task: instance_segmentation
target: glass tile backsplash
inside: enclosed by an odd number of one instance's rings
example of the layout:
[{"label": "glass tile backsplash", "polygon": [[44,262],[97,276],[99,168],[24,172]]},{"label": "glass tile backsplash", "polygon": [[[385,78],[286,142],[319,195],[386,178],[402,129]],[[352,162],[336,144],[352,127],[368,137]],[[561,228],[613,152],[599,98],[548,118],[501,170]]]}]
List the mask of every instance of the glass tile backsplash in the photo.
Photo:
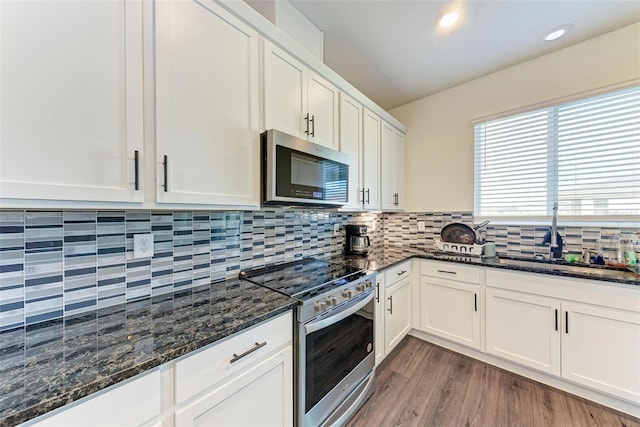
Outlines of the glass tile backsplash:
[{"label": "glass tile backsplash", "polygon": [[[409,246],[430,250],[442,227],[451,221],[472,223],[471,212],[443,213],[349,213],[320,210],[273,209],[256,211],[56,211],[0,210],[0,331],[79,313],[237,276],[241,270],[290,261],[302,257],[330,257],[342,254],[345,223],[367,224],[373,245]],[[548,227],[490,226],[487,239],[495,241],[498,253],[527,255],[544,250],[540,242]],[[559,227],[560,233],[566,237],[569,251],[580,253],[582,247],[595,247],[595,242],[620,233],[636,233],[639,229]],[[133,234],[154,233],[154,257],[143,259],[133,259]],[[418,221],[425,221],[425,231],[418,231]],[[334,224],[340,224],[340,232],[334,236]]]}]

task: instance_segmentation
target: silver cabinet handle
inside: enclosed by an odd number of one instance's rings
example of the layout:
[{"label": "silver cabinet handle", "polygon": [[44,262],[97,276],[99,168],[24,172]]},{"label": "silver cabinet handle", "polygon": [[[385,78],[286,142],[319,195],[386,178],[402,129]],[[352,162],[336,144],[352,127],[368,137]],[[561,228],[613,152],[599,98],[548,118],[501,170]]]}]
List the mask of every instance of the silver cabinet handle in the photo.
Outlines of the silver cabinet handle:
[{"label": "silver cabinet handle", "polygon": [[254,347],[244,352],[239,355],[235,353],[234,352],[233,357],[230,361],[230,363],[233,363],[256,351],[261,348],[267,345],[267,344],[266,340],[265,342],[261,343],[256,342]]},{"label": "silver cabinet handle", "polygon": [[378,302],[379,304],[380,298],[379,299],[380,294],[379,288],[380,284],[378,282],[376,285],[376,302]]},{"label": "silver cabinet handle", "polygon": [[311,124],[311,131],[310,135],[313,137],[315,137],[315,117],[316,116],[312,115],[310,120]]},{"label": "silver cabinet handle", "polygon": [[389,308],[388,310],[391,315],[392,313],[392,295],[388,297],[389,302],[390,300]]},{"label": "silver cabinet handle", "polygon": [[406,273],[408,271],[404,270],[402,271],[397,273],[398,276],[400,276]]},{"label": "silver cabinet handle", "polygon": [[442,273],[450,274],[454,275],[458,274],[454,271],[441,270],[437,270],[437,272]]},{"label": "silver cabinet handle", "polygon": [[309,117],[309,113],[307,113],[305,117],[306,125],[306,127],[305,134],[309,135],[309,122],[310,118]]}]

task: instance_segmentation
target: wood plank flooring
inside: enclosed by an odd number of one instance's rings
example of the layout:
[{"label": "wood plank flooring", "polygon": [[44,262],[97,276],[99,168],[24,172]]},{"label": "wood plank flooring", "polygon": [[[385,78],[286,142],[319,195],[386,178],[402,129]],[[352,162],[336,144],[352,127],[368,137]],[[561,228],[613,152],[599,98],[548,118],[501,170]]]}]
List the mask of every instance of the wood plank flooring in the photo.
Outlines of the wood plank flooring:
[{"label": "wood plank flooring", "polygon": [[603,426],[640,427],[640,420],[625,414],[487,364],[412,337],[407,336],[387,358],[377,370],[377,390],[349,423],[347,427],[398,426],[488,426],[493,427],[534,426]]}]

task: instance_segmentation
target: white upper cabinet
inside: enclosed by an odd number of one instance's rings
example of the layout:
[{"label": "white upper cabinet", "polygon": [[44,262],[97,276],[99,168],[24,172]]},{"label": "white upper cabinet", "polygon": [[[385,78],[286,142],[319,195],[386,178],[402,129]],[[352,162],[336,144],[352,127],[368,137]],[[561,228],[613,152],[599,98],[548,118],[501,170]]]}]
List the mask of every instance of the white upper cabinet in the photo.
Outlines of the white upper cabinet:
[{"label": "white upper cabinet", "polygon": [[332,83],[313,72],[282,49],[265,40],[264,45],[264,95],[265,99],[264,112],[264,129],[277,129],[290,134],[337,150],[339,146],[338,132],[339,102],[339,90]]},{"label": "white upper cabinet", "polygon": [[348,204],[343,207],[351,210],[363,208],[362,190],[363,188],[363,182],[361,173],[362,169],[362,131],[363,109],[362,105],[346,94],[342,93],[340,97],[340,151],[349,155],[351,160],[349,172],[349,199]]},{"label": "white upper cabinet", "polygon": [[363,133],[362,176],[363,206],[365,209],[376,210],[380,209],[379,192],[380,158],[381,124],[381,118],[366,108],[363,111]]},{"label": "white upper cabinet", "polygon": [[0,196],[4,199],[20,199],[30,206],[29,200],[55,200],[115,202],[142,202],[143,91],[142,72],[143,58],[142,1],[122,1],[0,1],[0,37],[2,41],[0,56],[2,81],[0,91]]},{"label": "white upper cabinet", "polygon": [[157,107],[156,176],[156,202],[163,203],[250,206],[258,206],[260,202],[259,125],[259,50],[258,33],[211,1],[163,1],[156,2],[156,103]]},{"label": "white upper cabinet", "polygon": [[404,134],[388,123],[382,120],[381,149],[381,175],[380,179],[381,185],[381,202],[383,210],[396,211],[402,210],[404,206]]}]

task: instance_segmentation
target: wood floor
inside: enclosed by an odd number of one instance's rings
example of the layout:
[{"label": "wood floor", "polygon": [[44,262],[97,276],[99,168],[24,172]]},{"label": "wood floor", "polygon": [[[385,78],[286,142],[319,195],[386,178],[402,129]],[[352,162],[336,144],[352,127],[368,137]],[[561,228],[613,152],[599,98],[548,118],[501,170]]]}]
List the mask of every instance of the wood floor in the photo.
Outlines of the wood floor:
[{"label": "wood floor", "polygon": [[597,404],[423,341],[408,335],[377,369],[377,390],[349,423],[347,427],[366,426],[489,426],[494,427],[509,426],[617,426],[640,427],[640,420]]}]

